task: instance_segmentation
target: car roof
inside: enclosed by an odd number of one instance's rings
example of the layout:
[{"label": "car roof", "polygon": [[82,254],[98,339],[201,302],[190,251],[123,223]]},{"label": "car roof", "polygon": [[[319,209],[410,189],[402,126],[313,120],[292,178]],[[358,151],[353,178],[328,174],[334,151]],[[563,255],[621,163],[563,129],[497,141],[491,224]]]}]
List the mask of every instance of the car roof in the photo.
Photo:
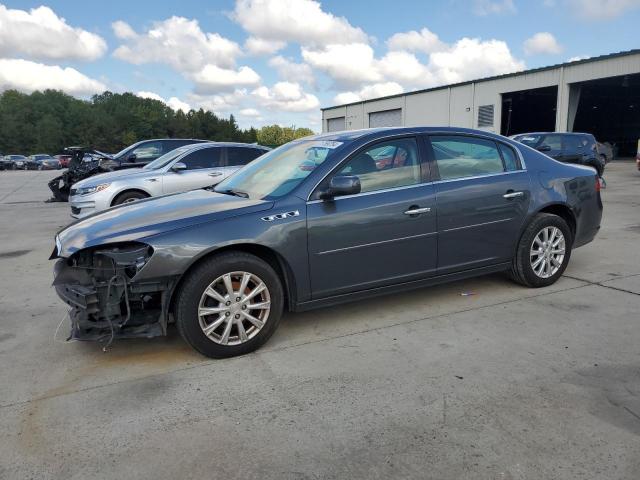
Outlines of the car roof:
[{"label": "car roof", "polygon": [[241,147],[259,149],[267,151],[272,149],[271,148],[256,144],[251,144],[235,142],[216,142],[208,141],[205,143],[200,143],[189,145],[185,145],[179,148],[183,149],[183,151],[187,149],[201,149],[215,147]]},{"label": "car roof", "polygon": [[521,133],[513,135],[514,137],[516,136],[533,135],[546,135],[550,134],[561,135],[572,135],[579,136],[588,135],[592,135],[592,134],[584,132],[528,132],[526,133]]},{"label": "car roof", "polygon": [[487,136],[497,138],[504,138],[494,133],[482,130],[444,126],[440,127],[433,127],[418,126],[414,127],[384,127],[342,131],[336,132],[330,132],[296,139],[302,141],[308,140],[317,141],[349,141],[359,139],[383,137],[389,134],[394,134],[398,135],[407,134],[444,133],[463,133]]}]

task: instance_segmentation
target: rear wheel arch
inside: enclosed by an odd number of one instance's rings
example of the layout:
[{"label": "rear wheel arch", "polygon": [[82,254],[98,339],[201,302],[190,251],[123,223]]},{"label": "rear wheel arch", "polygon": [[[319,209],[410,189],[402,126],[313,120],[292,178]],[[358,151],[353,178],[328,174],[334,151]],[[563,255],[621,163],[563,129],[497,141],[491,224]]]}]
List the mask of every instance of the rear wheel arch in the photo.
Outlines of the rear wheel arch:
[{"label": "rear wheel arch", "polygon": [[540,213],[547,213],[555,215],[561,217],[568,225],[574,238],[576,234],[577,222],[575,215],[571,208],[567,204],[556,203],[544,207],[535,213],[534,216]]},{"label": "rear wheel arch", "polygon": [[577,221],[574,213],[568,205],[561,203],[552,203],[554,204],[549,204],[542,207],[528,215],[526,219],[521,226],[514,247],[513,254],[515,257],[518,246],[523,235],[529,226],[534,220],[538,214],[545,213],[556,215],[564,220],[568,225],[571,231],[572,241],[575,238],[577,225]]},{"label": "rear wheel arch", "polygon": [[291,311],[295,308],[296,300],[295,278],[291,268],[284,257],[271,248],[258,244],[242,243],[229,245],[211,250],[195,259],[182,274],[176,283],[172,290],[169,304],[169,311],[174,312],[177,294],[191,271],[197,268],[198,266],[212,258],[223,253],[234,252],[239,252],[251,254],[264,261],[272,267],[280,279],[283,288],[285,308]]}]

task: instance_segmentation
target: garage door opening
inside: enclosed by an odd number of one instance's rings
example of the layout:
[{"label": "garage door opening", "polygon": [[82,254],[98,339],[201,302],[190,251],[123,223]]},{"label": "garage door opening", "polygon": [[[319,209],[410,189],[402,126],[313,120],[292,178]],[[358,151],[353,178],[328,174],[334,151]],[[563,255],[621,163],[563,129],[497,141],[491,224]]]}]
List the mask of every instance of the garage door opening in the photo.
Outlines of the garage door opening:
[{"label": "garage door opening", "polygon": [[[614,157],[633,157],[636,153],[638,139],[640,138],[640,74],[620,76],[580,83],[571,84],[572,102],[569,107],[569,122],[567,126],[569,131],[592,133],[600,143],[609,142],[613,148]],[[575,119],[571,117],[572,107],[575,111]]]},{"label": "garage door opening", "polygon": [[555,131],[557,95],[557,86],[547,87],[506,93],[502,93],[501,134],[507,136],[522,133],[541,131]]}]

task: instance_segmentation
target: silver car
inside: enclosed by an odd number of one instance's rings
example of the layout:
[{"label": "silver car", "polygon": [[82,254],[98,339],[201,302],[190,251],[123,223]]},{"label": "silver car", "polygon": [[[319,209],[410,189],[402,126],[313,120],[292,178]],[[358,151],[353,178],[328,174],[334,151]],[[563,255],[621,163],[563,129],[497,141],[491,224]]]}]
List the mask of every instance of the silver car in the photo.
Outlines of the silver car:
[{"label": "silver car", "polygon": [[141,168],[124,169],[93,176],[77,183],[72,186],[69,199],[72,217],[81,218],[117,205],[151,197],[203,188],[215,185],[249,162],[267,152],[269,148],[253,144],[217,142],[186,145],[167,153]]}]

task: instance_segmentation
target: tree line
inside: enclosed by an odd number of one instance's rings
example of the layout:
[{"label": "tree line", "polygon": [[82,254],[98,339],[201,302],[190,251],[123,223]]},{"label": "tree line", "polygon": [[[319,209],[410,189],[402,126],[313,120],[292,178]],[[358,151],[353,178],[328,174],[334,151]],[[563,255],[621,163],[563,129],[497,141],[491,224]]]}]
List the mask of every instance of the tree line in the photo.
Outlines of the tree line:
[{"label": "tree line", "polygon": [[[229,118],[221,118],[212,112],[201,109],[187,112],[175,111],[159,100],[138,97],[130,92],[121,94],[108,92],[93,96],[90,100],[81,100],[59,91],[51,90],[37,91],[27,95],[14,90],[8,90],[0,94],[0,153],[7,154],[60,153],[65,147],[74,145],[89,146],[108,152],[116,152],[137,141],[153,138],[193,138],[220,141],[231,141],[251,143],[258,142],[261,138],[271,146],[279,145],[294,138],[314,133],[307,129],[287,129],[287,135],[260,135],[260,131],[253,128],[240,129],[232,114]],[[281,126],[264,127],[270,132],[276,127],[282,131]]]}]

